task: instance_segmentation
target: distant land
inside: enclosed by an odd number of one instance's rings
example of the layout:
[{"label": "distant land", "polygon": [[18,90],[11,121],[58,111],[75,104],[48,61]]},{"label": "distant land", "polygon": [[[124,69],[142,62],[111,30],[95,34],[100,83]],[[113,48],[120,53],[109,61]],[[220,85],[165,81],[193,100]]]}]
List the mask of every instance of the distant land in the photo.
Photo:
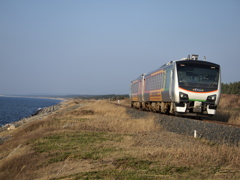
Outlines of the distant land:
[{"label": "distant land", "polygon": [[130,96],[127,94],[109,94],[105,95],[0,95],[1,96],[6,96],[10,97],[8,96],[19,97],[33,97],[40,98],[38,97],[45,98],[68,98],[85,99],[103,99],[118,100],[127,98]]}]

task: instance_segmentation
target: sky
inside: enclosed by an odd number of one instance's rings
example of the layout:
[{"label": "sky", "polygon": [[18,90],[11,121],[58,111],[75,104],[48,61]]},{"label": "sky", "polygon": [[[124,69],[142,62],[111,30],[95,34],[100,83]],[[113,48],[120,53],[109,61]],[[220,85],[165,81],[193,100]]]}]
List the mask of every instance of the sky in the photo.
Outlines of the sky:
[{"label": "sky", "polygon": [[123,0],[33,0],[0,0],[0,94],[8,95],[13,94],[17,95],[38,94],[64,95],[77,94],[128,94],[131,81],[135,79],[140,75],[156,69],[168,62],[186,57],[190,54],[198,54],[201,60],[205,55],[208,61],[221,65],[222,83],[240,82],[240,1],[236,0]]}]

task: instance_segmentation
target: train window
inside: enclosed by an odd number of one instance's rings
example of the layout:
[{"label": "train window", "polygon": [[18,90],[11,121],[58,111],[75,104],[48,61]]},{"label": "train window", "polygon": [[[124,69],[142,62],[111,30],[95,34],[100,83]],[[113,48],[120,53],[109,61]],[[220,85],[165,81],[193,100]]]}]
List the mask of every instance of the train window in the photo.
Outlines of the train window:
[{"label": "train window", "polygon": [[160,73],[158,76],[158,89],[160,89],[160,83],[161,85],[160,77]]},{"label": "train window", "polygon": [[164,73],[159,73],[159,74],[149,77],[148,76],[145,80],[145,90],[148,91],[155,90],[159,89],[164,88],[164,84],[165,82],[164,77]]},{"label": "train window", "polygon": [[[167,75],[163,72],[161,73],[160,73],[156,75],[146,78],[146,90],[154,90],[161,89],[165,87],[166,78],[165,75]],[[170,71],[169,72],[170,74]],[[170,76],[169,77],[170,79]]]},{"label": "train window", "polygon": [[155,76],[153,76],[152,79],[152,90],[156,89],[155,88]]},{"label": "train window", "polygon": [[132,84],[131,91],[133,93],[138,93],[139,82]]},{"label": "train window", "polygon": [[156,89],[155,88],[156,83],[155,78],[155,76],[153,76],[153,89],[152,90]]},{"label": "train window", "polygon": [[154,77],[153,75],[151,78],[152,79],[152,83],[151,90],[155,89],[154,88],[154,80],[155,82]]},{"label": "train window", "polygon": [[207,64],[206,64],[186,63],[185,66],[181,66],[181,64],[177,66],[178,78],[179,86],[182,87],[193,87],[208,88],[212,88],[216,89],[218,84],[219,72],[219,67],[211,68],[214,67]]},{"label": "train window", "polygon": [[161,73],[160,76],[160,83],[161,81],[160,86],[161,90],[163,87],[163,73]]},{"label": "train window", "polygon": [[155,89],[154,88],[154,77],[150,77],[152,78],[152,85],[151,90]]},{"label": "train window", "polygon": [[155,84],[155,89],[158,89],[158,79],[157,78],[158,76],[156,74],[155,79],[156,86]]},{"label": "train window", "polygon": [[157,75],[155,75],[154,78],[155,82],[154,80],[154,89],[157,89]]},{"label": "train window", "polygon": [[146,86],[145,90],[148,91],[150,90],[150,79],[148,78],[146,78],[145,83],[146,81]]},{"label": "train window", "polygon": [[157,89],[158,80],[157,79],[157,75],[155,75],[155,89]]},{"label": "train window", "polygon": [[163,78],[162,77],[163,73],[161,73],[160,76],[160,87],[162,90]]},{"label": "train window", "polygon": [[150,84],[151,82],[150,86],[150,90],[154,89],[153,88],[153,77],[149,78],[151,79]]}]

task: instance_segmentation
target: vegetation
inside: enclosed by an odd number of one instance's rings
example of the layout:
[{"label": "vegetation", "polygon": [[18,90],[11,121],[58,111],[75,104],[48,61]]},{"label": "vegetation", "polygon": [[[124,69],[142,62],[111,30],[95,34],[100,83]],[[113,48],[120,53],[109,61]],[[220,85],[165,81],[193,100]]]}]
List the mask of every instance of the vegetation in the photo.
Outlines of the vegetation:
[{"label": "vegetation", "polygon": [[226,84],[222,83],[222,94],[240,94],[240,80],[239,82],[235,82],[227,84],[226,82]]},{"label": "vegetation", "polygon": [[220,121],[228,122],[234,124],[240,124],[240,96],[238,95],[232,95],[222,94],[221,97],[219,105],[217,109],[217,113],[214,118],[215,120]]},{"label": "vegetation", "polygon": [[[129,95],[127,94],[109,94],[105,95],[62,95],[58,96],[48,95],[43,96],[45,97],[60,98],[68,98],[83,99],[92,99],[99,100],[103,99],[114,100],[119,100],[127,98],[129,98]],[[43,97],[40,95],[35,95],[38,97]]]},{"label": "vegetation", "polygon": [[118,95],[114,94],[110,94],[108,95],[90,95],[82,96],[78,96],[75,98],[90,99],[95,99],[99,100],[100,99],[108,99],[113,101],[115,100],[119,100],[124,99],[129,97],[129,96],[128,94]]},{"label": "vegetation", "polygon": [[[10,131],[1,132],[0,136],[13,136],[0,146],[0,179],[60,179],[58,180],[67,179],[240,179],[240,160],[239,147],[229,147],[225,145],[212,144],[203,140],[176,134],[165,131],[156,123],[152,113],[146,113],[145,117],[136,116],[135,110],[115,105],[111,102],[104,100],[99,101],[91,100],[79,100],[75,99],[65,103],[62,109],[51,115],[43,119],[39,119],[28,124]],[[127,100],[121,100],[121,104],[125,102],[128,104]]]}]

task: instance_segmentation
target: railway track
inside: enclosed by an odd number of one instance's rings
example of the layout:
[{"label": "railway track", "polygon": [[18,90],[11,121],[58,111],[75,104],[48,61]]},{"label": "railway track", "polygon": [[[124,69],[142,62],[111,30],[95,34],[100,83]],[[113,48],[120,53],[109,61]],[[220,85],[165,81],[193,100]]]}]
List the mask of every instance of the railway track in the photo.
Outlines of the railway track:
[{"label": "railway track", "polygon": [[[238,124],[233,124],[226,122],[213,120],[205,119],[200,119],[200,121],[205,122],[219,124],[223,125],[236,127],[240,128],[240,125]],[[167,116],[175,117],[179,117],[177,116],[164,114],[157,112],[149,111],[145,111],[143,112],[155,113]],[[128,105],[115,103],[116,105],[121,106],[127,108],[133,109],[135,108],[133,108],[129,106]],[[196,120],[196,118],[187,117],[183,117],[186,118],[192,119]],[[140,110],[138,111],[142,111],[144,110]],[[138,109],[134,109],[137,110],[138,110]]]},{"label": "railway track", "polygon": [[206,122],[214,123],[223,125],[236,127],[240,128],[240,125],[236,124],[227,123],[227,122],[218,121],[208,120],[203,120],[205,119],[201,120],[201,121]]},{"label": "railway track", "polygon": [[220,144],[225,144],[237,146],[240,146],[240,125],[232,124],[225,122],[215,121],[207,119],[199,120],[187,117],[188,118],[182,117],[178,117],[173,115],[169,115],[152,112],[149,112],[135,109],[125,104],[120,104],[114,103],[115,105],[120,106],[127,108],[127,109],[132,116],[141,117],[148,116],[146,116],[146,113],[151,113],[156,116],[156,121],[160,124],[162,128],[168,131],[184,135],[193,136],[191,137],[209,140],[210,142]]}]

